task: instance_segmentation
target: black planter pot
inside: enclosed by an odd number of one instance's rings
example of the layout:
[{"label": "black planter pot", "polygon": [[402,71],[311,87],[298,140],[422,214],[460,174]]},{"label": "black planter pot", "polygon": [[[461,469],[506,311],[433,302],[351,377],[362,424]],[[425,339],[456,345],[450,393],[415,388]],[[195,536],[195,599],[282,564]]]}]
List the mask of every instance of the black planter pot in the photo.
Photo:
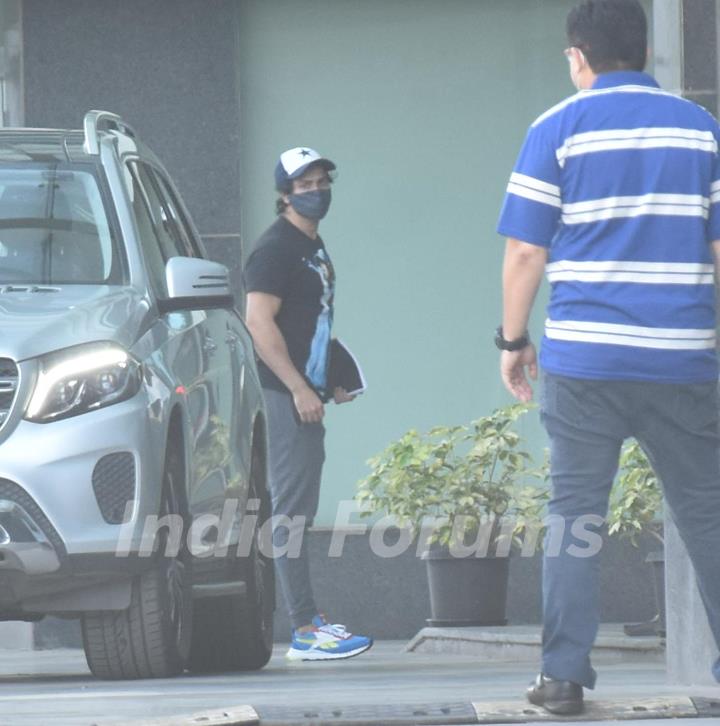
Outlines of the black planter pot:
[{"label": "black planter pot", "polygon": [[505,625],[509,566],[509,557],[472,557],[462,558],[452,557],[447,550],[433,549],[423,554],[427,571],[432,617],[427,620],[428,625],[437,627],[488,626]]}]

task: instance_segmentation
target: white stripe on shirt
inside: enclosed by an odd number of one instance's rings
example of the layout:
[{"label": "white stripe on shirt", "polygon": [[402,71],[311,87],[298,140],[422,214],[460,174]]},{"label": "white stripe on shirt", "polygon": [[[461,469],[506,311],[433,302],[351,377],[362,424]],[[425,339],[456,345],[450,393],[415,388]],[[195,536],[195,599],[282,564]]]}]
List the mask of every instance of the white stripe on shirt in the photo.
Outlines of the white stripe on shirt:
[{"label": "white stripe on shirt", "polygon": [[533,122],[531,126],[536,126],[546,119],[554,115],[562,110],[569,105],[590,98],[615,93],[648,93],[648,94],[669,96],[688,103],[693,103],[682,97],[653,86],[637,85],[630,84],[623,86],[618,86],[601,89],[589,89],[583,90],[569,97],[552,107],[542,114]]},{"label": "white stripe on shirt", "polygon": [[556,157],[560,166],[563,167],[568,157],[589,153],[618,150],[665,148],[677,148],[704,151],[710,153],[717,153],[718,145],[711,131],[700,131],[691,129],[668,127],[641,127],[633,129],[621,129],[587,132],[576,134],[567,138],[562,146],[556,150]]},{"label": "white stripe on shirt", "polygon": [[562,221],[566,224],[578,224],[623,217],[633,217],[645,215],[695,216],[707,218],[710,200],[700,195],[688,194],[673,194],[652,193],[639,196],[625,196],[596,199],[562,205]]},{"label": "white stripe on shirt", "polygon": [[560,188],[543,181],[523,174],[513,173],[507,188],[507,192],[512,194],[557,208],[562,206],[560,195]]},{"label": "white stripe on shirt", "polygon": [[560,187],[530,176],[516,172],[512,172],[510,179],[510,182],[552,195],[560,198],[561,194]]},{"label": "white stripe on shirt", "polygon": [[653,284],[683,284],[690,285],[705,284],[710,285],[714,284],[714,265],[699,263],[642,262],[634,261],[582,261],[563,260],[550,263],[545,267],[549,282],[567,281],[592,282],[600,283],[607,282],[623,282]]},{"label": "white stripe on shirt", "polygon": [[607,323],[576,321],[557,321],[546,319],[545,334],[550,339],[628,346],[668,350],[690,350],[713,349],[715,345],[715,329],[654,328]]}]

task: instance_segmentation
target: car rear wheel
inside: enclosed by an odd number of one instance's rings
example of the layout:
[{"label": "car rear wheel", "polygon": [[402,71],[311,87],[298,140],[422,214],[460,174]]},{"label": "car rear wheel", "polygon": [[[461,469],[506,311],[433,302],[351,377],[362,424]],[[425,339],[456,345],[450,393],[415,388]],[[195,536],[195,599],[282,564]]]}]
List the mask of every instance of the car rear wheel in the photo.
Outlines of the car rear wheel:
[{"label": "car rear wheel", "polygon": [[248,557],[235,559],[232,570],[237,580],[245,581],[245,594],[219,597],[197,601],[195,605],[192,645],[188,669],[195,672],[212,672],[238,670],[258,670],[265,666],[271,657],[273,641],[273,618],[275,606],[274,568],[272,559],[267,556],[269,545],[261,546],[260,538],[263,525],[270,516],[270,503],[265,484],[265,468],[259,452],[253,449],[249,500],[259,500],[259,510],[245,515],[253,518],[253,528]]},{"label": "car rear wheel", "polygon": [[85,613],[82,618],[82,631],[84,648],[90,670],[96,677],[106,679],[132,679],[170,677],[183,671],[187,662],[190,647],[192,622],[192,592],[191,559],[186,540],[187,521],[184,516],[179,497],[182,469],[178,454],[167,453],[165,467],[160,516],[175,515],[171,519],[182,529],[177,552],[172,551],[178,535],[164,527],[157,535],[154,565],[133,580],[130,607],[124,611]]}]

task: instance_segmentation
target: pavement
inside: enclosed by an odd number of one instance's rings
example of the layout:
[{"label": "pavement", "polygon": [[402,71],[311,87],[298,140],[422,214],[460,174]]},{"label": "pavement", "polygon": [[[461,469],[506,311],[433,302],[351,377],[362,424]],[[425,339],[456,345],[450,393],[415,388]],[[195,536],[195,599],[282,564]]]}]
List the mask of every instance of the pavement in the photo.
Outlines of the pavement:
[{"label": "pavement", "polygon": [[[423,652],[422,648],[409,651],[406,641],[382,641],[358,658],[330,663],[287,663],[283,657],[285,646],[277,646],[269,665],[260,672],[193,676],[147,681],[103,682],[91,678],[81,650],[28,651],[0,650],[0,726],[213,726],[241,724],[327,726],[437,726],[485,723],[579,723],[579,717],[559,720],[524,702],[523,691],[538,669],[536,657],[498,659],[465,652]],[[644,653],[638,658],[609,649],[596,654],[594,661],[599,674],[597,690],[586,693],[588,712],[583,719],[605,724],[621,719],[627,724],[667,724],[667,718],[694,718],[687,726],[717,726],[720,721],[720,686],[667,686],[662,652]]]}]

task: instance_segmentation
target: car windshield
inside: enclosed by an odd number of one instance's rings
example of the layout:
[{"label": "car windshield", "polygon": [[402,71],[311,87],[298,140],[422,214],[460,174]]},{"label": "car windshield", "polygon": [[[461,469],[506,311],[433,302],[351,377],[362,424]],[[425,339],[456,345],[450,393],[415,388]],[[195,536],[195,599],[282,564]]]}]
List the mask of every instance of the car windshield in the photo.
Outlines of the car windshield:
[{"label": "car windshield", "polygon": [[105,210],[97,179],[93,173],[67,164],[54,163],[19,167],[0,165],[0,284],[32,284],[41,285],[66,284],[119,284],[123,277],[122,266]]}]

